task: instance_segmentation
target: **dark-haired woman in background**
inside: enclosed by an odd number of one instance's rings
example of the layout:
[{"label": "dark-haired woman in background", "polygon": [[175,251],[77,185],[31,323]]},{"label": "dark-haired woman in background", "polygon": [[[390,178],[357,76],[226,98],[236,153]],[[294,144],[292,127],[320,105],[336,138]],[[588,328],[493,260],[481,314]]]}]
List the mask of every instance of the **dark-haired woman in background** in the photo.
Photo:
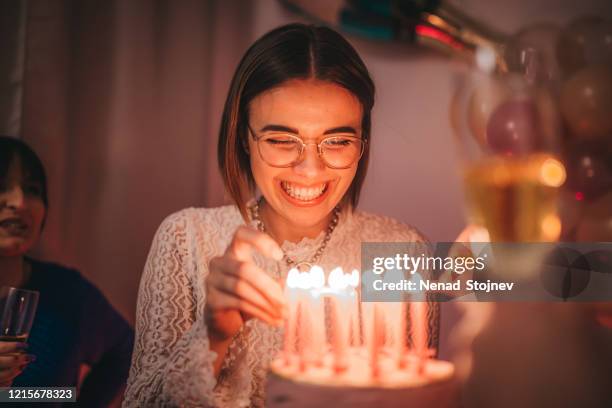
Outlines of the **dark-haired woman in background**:
[{"label": "dark-haired woman in background", "polygon": [[78,401],[84,407],[107,407],[121,392],[127,376],[133,342],[133,331],[126,321],[118,314],[100,291],[75,270],[29,258],[26,254],[38,240],[46,217],[48,205],[47,186],[44,168],[39,158],[24,142],[13,138],[0,136],[0,286],[9,286],[40,291],[39,304],[27,344],[11,342],[0,342],[0,386],[37,387],[77,386],[82,364],[89,366],[90,370],[81,386]]},{"label": "dark-haired woman in background", "polygon": [[[231,84],[222,119],[218,150],[219,167],[234,205],[209,209],[187,209],[169,216],[158,229],[141,279],[136,320],[136,341],[125,403],[129,407],[156,406],[203,406],[240,407],[264,405],[264,386],[267,366],[280,348],[282,313],[284,300],[280,284],[289,268],[298,264],[319,264],[327,272],[338,265],[347,270],[360,267],[360,246],[363,241],[423,242],[424,238],[414,229],[389,218],[368,214],[355,209],[366,172],[370,143],[371,111],[374,101],[374,86],[364,64],[352,46],[336,32],[328,28],[293,24],[273,30],[254,43],[240,62]],[[430,321],[434,344],[437,333],[437,309],[433,307]]]}]

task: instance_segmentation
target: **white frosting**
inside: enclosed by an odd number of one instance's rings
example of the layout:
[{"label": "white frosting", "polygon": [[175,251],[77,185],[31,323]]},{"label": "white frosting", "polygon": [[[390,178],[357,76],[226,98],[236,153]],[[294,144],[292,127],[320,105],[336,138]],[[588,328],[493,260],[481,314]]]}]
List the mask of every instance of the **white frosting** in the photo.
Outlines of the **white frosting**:
[{"label": "white frosting", "polygon": [[346,359],[348,363],[345,370],[338,372],[334,369],[334,356],[330,352],[324,355],[321,364],[311,364],[305,367],[300,366],[298,359],[290,359],[289,362],[283,357],[273,360],[271,364],[271,371],[278,376],[292,381],[324,386],[341,387],[382,388],[413,388],[446,381],[452,379],[454,374],[454,367],[452,363],[433,359],[426,359],[422,361],[423,366],[422,373],[418,372],[419,359],[411,354],[406,357],[404,367],[400,369],[396,358],[390,353],[381,353],[379,360],[379,374],[377,378],[373,378],[366,350],[359,348],[352,348],[347,353]]}]

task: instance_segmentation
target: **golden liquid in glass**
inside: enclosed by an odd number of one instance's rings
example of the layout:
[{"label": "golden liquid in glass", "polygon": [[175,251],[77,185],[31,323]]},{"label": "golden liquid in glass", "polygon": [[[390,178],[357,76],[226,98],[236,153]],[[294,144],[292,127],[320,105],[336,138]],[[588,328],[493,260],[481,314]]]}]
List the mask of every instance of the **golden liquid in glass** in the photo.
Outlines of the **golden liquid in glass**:
[{"label": "golden liquid in glass", "polygon": [[535,154],[525,157],[497,157],[484,160],[467,168],[465,174],[465,179],[468,211],[471,222],[487,227],[492,242],[548,242],[558,240],[561,230],[561,222],[557,212],[557,201],[559,188],[565,180],[565,170],[561,162],[554,156],[547,154]]}]

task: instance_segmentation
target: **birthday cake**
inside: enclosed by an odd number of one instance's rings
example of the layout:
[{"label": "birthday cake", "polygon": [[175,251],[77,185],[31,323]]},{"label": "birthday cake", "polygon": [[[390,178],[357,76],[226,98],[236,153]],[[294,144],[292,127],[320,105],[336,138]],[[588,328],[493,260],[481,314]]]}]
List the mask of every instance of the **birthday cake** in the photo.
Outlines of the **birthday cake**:
[{"label": "birthday cake", "polygon": [[458,386],[454,374],[454,367],[451,363],[431,358],[436,353],[430,348],[427,317],[430,304],[426,302],[361,302],[359,292],[359,275],[356,270],[347,275],[339,268],[334,269],[325,280],[324,271],[315,265],[307,272],[289,271],[285,289],[285,293],[289,308],[285,322],[283,351],[271,363],[267,385],[266,406],[271,408],[327,406],[340,407],[395,407],[450,408],[459,406]]},{"label": "birthday cake", "polygon": [[380,375],[377,379],[372,378],[368,369],[368,356],[356,350],[348,359],[349,363],[345,371],[338,373],[331,366],[332,355],[326,355],[324,365],[310,367],[302,371],[298,363],[289,364],[282,358],[278,358],[273,361],[268,378],[266,406],[271,408],[329,406],[338,407],[395,407],[450,408],[459,406],[459,389],[454,376],[454,368],[451,363],[433,359],[428,359],[423,362],[421,372],[417,372],[418,362],[409,358],[405,369],[397,369],[393,360],[390,356],[380,359]]}]

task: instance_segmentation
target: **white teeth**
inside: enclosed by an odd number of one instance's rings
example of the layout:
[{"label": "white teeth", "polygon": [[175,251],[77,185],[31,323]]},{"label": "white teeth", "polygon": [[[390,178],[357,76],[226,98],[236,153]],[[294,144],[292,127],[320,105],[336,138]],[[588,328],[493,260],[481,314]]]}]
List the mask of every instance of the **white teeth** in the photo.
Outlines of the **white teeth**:
[{"label": "white teeth", "polygon": [[289,183],[289,182],[284,181],[280,183],[282,187],[291,197],[301,200],[305,201],[309,201],[317,198],[322,195],[325,190],[327,186],[327,183],[324,183],[319,186],[315,187],[306,188],[297,186]]}]

